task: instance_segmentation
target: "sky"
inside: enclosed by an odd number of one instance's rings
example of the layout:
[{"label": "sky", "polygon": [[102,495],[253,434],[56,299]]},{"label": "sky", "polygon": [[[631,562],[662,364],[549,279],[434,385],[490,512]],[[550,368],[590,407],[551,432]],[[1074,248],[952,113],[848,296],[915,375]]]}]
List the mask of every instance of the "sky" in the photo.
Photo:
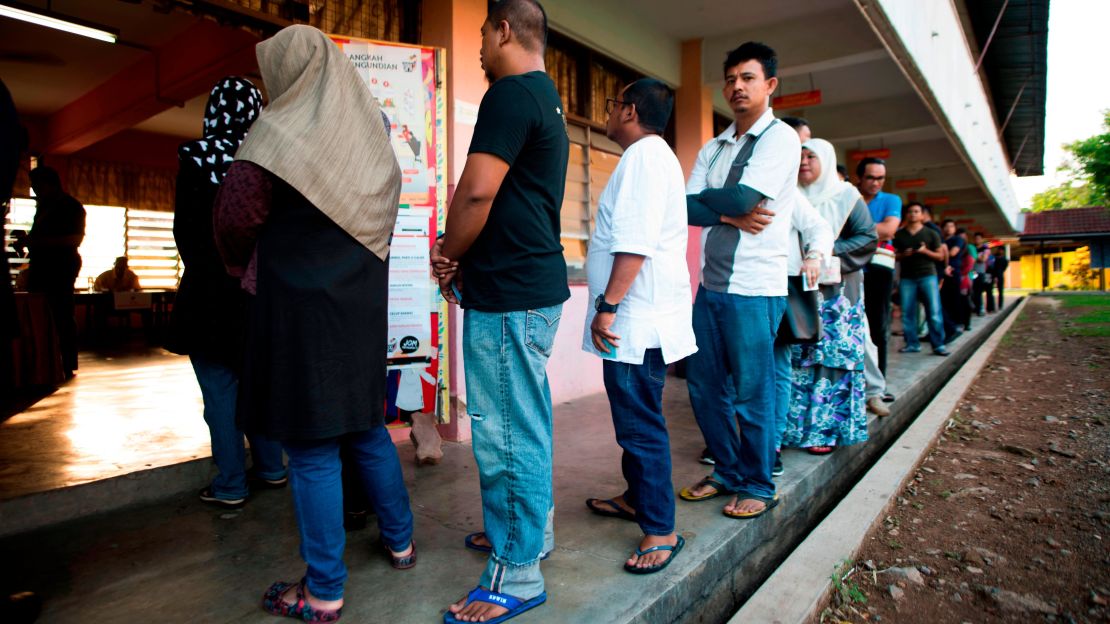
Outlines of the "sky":
[{"label": "sky", "polygon": [[1110,19],[1110,0],[1051,0],[1049,11],[1048,51],[1044,176],[1012,177],[1013,185],[1021,208],[1029,208],[1033,194],[1063,182],[1067,177],[1056,172],[1057,167],[1066,160],[1062,145],[1103,132],[1103,111],[1110,108],[1110,85],[1101,56],[1099,43],[1105,40]]}]

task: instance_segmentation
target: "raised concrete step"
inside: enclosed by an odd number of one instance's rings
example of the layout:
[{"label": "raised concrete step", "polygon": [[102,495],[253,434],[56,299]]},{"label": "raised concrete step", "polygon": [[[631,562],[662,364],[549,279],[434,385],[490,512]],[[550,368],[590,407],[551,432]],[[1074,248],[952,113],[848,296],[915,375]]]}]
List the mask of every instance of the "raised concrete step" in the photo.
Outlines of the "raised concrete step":
[{"label": "raised concrete step", "polygon": [[[980,320],[975,330],[954,344],[954,356],[944,359],[925,354],[902,357],[892,353],[890,389],[899,397],[892,417],[872,426],[872,441],[821,458],[789,450],[784,457],[788,473],[779,480],[784,503],[754,522],[731,520],[720,514],[724,499],[695,503],[678,502],[677,527],[689,544],[665,573],[643,577],[626,574],[620,567],[640,537],[633,523],[596,517],[584,508],[584,499],[621,493],[620,451],[614,441],[607,402],[602,394],[556,406],[555,436],[556,550],[543,567],[550,597],[548,603],[514,622],[717,622],[726,620],[837,501],[1003,318],[998,315]],[[145,505],[0,540],[0,553],[19,564],[0,573],[5,589],[33,589],[47,597],[43,622],[88,622],[87,596],[97,596],[97,622],[131,622],[136,614],[154,614],[160,622],[226,621],[271,622],[257,605],[261,592],[276,578],[295,579],[303,575],[293,514],[287,491],[262,492],[238,515],[205,508],[189,493],[158,504]],[[350,621],[439,622],[444,608],[475,585],[485,559],[461,547],[464,534],[482,528],[475,464],[468,445],[448,445],[439,467],[412,468],[411,446],[400,445],[406,481],[417,518],[416,539],[420,547],[420,565],[410,572],[394,572],[380,555],[374,527],[350,537],[346,556],[350,569],[344,618]],[[703,445],[691,412],[683,380],[668,378],[664,401],[671,433],[675,488],[694,482],[707,471],[695,462]]]}]

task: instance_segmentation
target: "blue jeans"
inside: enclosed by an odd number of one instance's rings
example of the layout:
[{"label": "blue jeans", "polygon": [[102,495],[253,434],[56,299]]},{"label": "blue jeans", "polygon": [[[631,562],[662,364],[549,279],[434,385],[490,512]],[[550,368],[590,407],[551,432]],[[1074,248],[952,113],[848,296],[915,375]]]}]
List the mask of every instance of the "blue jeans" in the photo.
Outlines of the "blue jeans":
[{"label": "blue jeans", "polygon": [[289,458],[290,479],[296,516],[301,539],[301,554],[307,565],[306,582],[311,594],[323,600],[338,600],[342,598],[347,572],[343,559],[345,540],[340,448],[345,444],[356,465],[347,467],[358,471],[376,515],[383,543],[391,550],[398,552],[405,550],[412,540],[413,519],[396,449],[385,426],[379,426],[369,430],[321,440],[299,441],[285,441],[285,448]]},{"label": "blue jeans", "polygon": [[617,442],[622,448],[622,472],[628,486],[623,496],[625,501],[635,510],[638,523],[645,535],[666,536],[674,532],[675,501],[671,473],[671,461],[668,432],[662,410],[662,394],[667,369],[660,348],[646,349],[643,364],[639,365],[603,360],[603,379],[610,404]]},{"label": "blue jeans", "polygon": [[[213,496],[222,499],[243,499],[249,494],[245,464],[244,434],[236,426],[236,413],[238,378],[234,371],[215,360],[192,354],[190,359],[201,390],[204,405],[203,416],[210,430],[212,458],[217,468],[217,474],[210,487]],[[260,478],[270,480],[279,480],[286,476],[280,443],[259,435],[247,435],[250,444],[253,473]]]},{"label": "blue jeans", "polygon": [[775,449],[780,451],[787,426],[792,390],[792,377],[791,344],[775,344],[774,349],[775,371]]},{"label": "blue jeans", "polygon": [[479,472],[485,532],[493,548],[479,585],[522,599],[531,599],[544,591],[544,580],[539,567],[540,553],[553,549],[552,436],[552,408],[546,368],[561,316],[562,304],[534,310],[492,313],[466,309],[463,339],[468,413],[472,420],[473,448]]},{"label": "blue jeans", "polygon": [[716,461],[714,478],[730,490],[767,498],[775,496],[775,487],[771,474],[775,456],[777,419],[774,341],[786,306],[785,297],[746,296],[715,292],[700,287],[693,307],[693,327],[699,350],[691,356],[688,368],[688,387],[694,414],[710,452]]},{"label": "blue jeans", "polygon": [[923,299],[926,311],[929,338],[934,350],[944,346],[944,327],[939,294],[937,277],[933,275],[917,278],[901,278],[899,289],[902,308],[904,316],[903,323],[906,346],[912,348],[920,348],[920,341],[916,331],[918,306],[917,302],[919,298]]}]

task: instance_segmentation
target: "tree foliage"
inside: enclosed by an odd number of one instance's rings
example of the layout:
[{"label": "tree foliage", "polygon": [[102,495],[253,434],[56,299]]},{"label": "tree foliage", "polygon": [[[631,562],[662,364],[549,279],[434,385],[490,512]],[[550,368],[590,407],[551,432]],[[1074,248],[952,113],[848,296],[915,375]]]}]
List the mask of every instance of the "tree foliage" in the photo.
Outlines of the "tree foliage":
[{"label": "tree foliage", "polygon": [[1104,116],[1103,133],[1063,146],[1071,157],[1058,169],[1069,174],[1069,179],[1057,186],[1049,188],[1033,197],[1031,209],[1033,212],[1098,205],[1107,205],[1110,201],[1110,111],[1105,111]]}]

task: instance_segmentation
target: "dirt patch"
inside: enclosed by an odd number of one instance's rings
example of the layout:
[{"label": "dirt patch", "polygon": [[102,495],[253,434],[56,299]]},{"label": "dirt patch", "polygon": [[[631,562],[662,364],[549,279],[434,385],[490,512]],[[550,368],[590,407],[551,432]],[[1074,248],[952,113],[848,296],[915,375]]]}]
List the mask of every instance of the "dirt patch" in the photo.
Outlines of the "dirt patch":
[{"label": "dirt patch", "polygon": [[830,604],[821,612],[820,622],[962,623],[967,622],[1110,622],[1110,393],[1110,338],[1069,333],[1077,316],[1091,311],[1037,296],[1031,300],[953,414],[941,439],[929,452],[912,481],[897,498],[884,522],[870,533],[856,562],[847,562],[839,572]]}]

